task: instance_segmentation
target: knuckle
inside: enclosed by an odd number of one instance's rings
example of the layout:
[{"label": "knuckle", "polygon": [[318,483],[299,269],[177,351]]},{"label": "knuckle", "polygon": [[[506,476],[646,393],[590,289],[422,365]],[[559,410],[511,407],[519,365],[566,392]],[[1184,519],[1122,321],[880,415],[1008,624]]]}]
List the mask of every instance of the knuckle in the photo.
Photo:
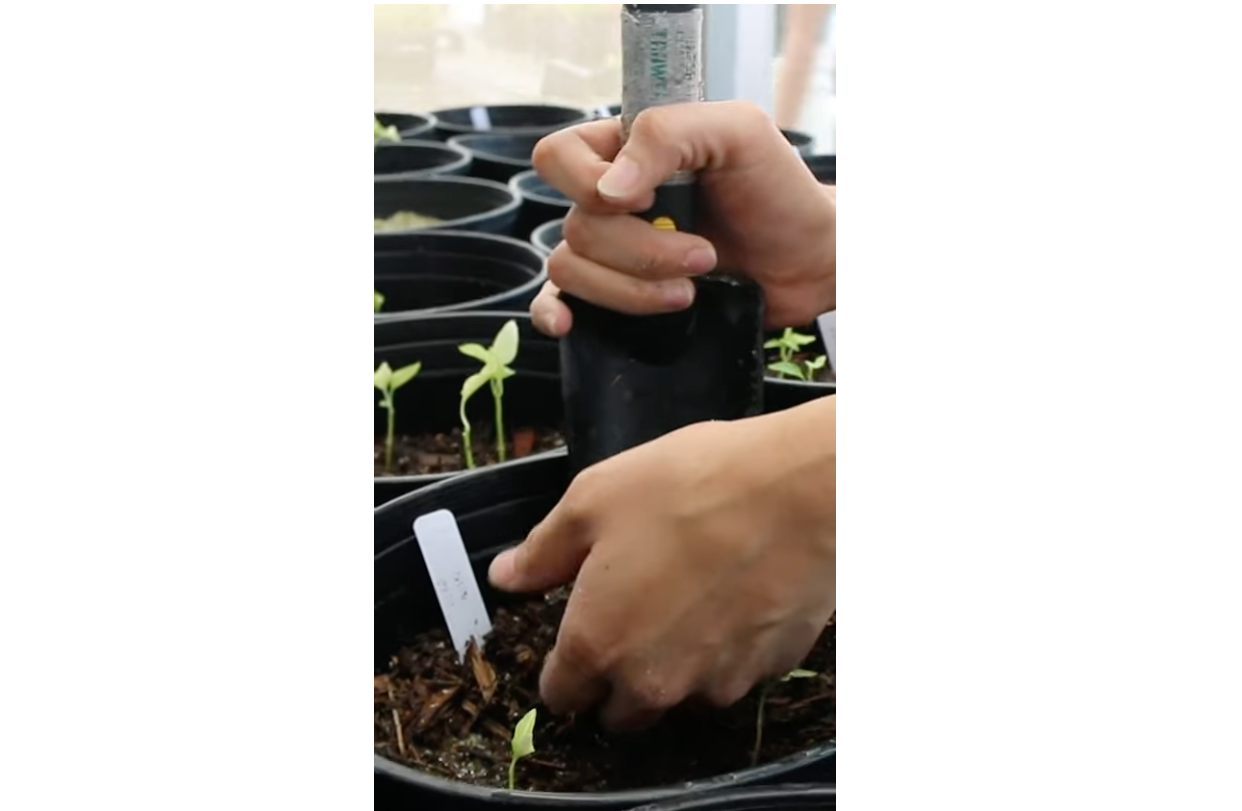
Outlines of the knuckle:
[{"label": "knuckle", "polygon": [[556,132],[541,138],[536,144],[532,152],[532,165],[540,175],[545,175],[557,162],[561,138],[564,132]]},{"label": "knuckle", "polygon": [[631,137],[636,137],[640,139],[658,143],[662,141],[668,130],[667,117],[671,111],[660,107],[652,107],[641,111],[635,118],[631,128]]},{"label": "knuckle", "polygon": [[671,708],[680,702],[681,696],[678,692],[671,688],[666,681],[649,676],[644,676],[630,681],[626,688],[635,707],[641,712],[660,712]]},{"label": "knuckle", "polygon": [[586,244],[589,226],[583,213],[575,207],[571,209],[565,218],[562,228],[562,238],[564,243],[574,248]]},{"label": "knuckle", "polygon": [[607,642],[596,636],[582,632],[573,627],[563,627],[558,637],[556,645],[558,657],[573,670],[583,674],[593,675],[605,673],[612,660],[612,652]]},{"label": "knuckle", "polygon": [[705,696],[712,705],[721,708],[729,707],[741,700],[750,690],[753,685],[737,679],[731,679],[710,685],[705,692]]},{"label": "knuckle", "polygon": [[562,243],[555,248],[546,263],[548,278],[558,289],[572,289],[573,283],[573,270],[572,251],[567,244]]}]

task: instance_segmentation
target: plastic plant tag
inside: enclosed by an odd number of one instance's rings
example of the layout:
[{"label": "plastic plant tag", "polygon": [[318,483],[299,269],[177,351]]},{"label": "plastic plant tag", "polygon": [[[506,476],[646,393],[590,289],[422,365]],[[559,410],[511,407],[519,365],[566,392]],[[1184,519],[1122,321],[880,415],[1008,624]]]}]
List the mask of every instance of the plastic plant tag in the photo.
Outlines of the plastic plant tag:
[{"label": "plastic plant tag", "polygon": [[482,131],[490,131],[492,127],[489,114],[486,107],[478,106],[470,109],[470,117],[472,126],[477,130]]},{"label": "plastic plant tag", "polygon": [[481,649],[485,635],[491,631],[490,619],[454,516],[449,510],[441,510],[418,517],[414,522],[413,528],[453,643],[460,659],[464,659],[469,640],[473,637]]},{"label": "plastic plant tag", "polygon": [[825,347],[825,351],[828,357],[830,366],[835,373],[837,369],[836,352],[836,314],[835,310],[818,317],[817,321],[822,341]]}]

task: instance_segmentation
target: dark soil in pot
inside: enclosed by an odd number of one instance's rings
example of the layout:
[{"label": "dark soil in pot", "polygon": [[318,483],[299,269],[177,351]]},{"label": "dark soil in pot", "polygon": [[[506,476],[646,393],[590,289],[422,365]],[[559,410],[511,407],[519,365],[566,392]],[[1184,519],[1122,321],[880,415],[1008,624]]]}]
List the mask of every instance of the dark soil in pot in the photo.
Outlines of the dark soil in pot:
[{"label": "dark soil in pot", "polygon": [[[562,606],[558,592],[543,600],[493,593],[486,584],[486,566],[499,550],[523,538],[560,498],[568,476],[567,456],[561,452],[447,480],[382,506],[375,513],[375,705],[377,800],[451,802],[458,808],[491,808],[496,803],[556,807],[626,808],[724,786],[822,779],[835,772],[835,628],[828,629],[811,661],[821,677],[785,682],[768,693],[760,767],[750,768],[757,711],[753,696],[726,711],[688,704],[669,714],[657,729],[635,737],[604,735],[589,712],[568,720],[540,711],[534,734],[536,753],[518,764],[516,793],[505,792],[509,734],[519,717],[537,704],[537,676],[543,652],[552,642]],[[486,666],[461,666],[443,641],[439,609],[410,525],[418,516],[440,509],[453,510],[494,622],[493,638],[485,647]],[[579,793],[542,793],[546,789],[571,789],[574,781],[589,790]],[[496,688],[488,701],[480,684],[489,685],[488,671],[496,676]],[[624,754],[626,768],[607,768]],[[460,735],[466,722],[477,738]],[[478,758],[468,770],[465,758]]]},{"label": "dark soil in pot", "polygon": [[457,135],[480,132],[519,131],[544,134],[591,119],[592,115],[583,109],[552,105],[482,105],[471,107],[462,107],[435,111],[437,136],[444,140]]},{"label": "dark soil in pot", "polygon": [[813,154],[814,148],[814,138],[809,134],[804,132],[792,130],[782,130],[782,133],[789,142],[804,158]]},{"label": "dark soil in pot", "polygon": [[543,281],[545,257],[530,244],[507,237],[469,232],[431,230],[401,235],[375,235],[374,280],[375,290],[384,296],[383,309],[374,315],[377,322],[436,312],[486,310],[525,311]]},{"label": "dark soil in pot", "polygon": [[548,184],[532,169],[513,176],[509,183],[511,190],[521,198],[521,204],[516,233],[521,234],[532,234],[537,227],[554,220],[562,220],[567,215],[572,204],[569,199]]},{"label": "dark soil in pot", "polygon": [[835,185],[836,155],[810,155],[804,156],[804,160],[815,176],[822,184]]},{"label": "dark soil in pot", "polygon": [[[512,317],[519,326],[519,352],[513,366],[517,374],[504,382],[503,411],[509,461],[563,446],[558,344],[535,331],[526,313],[470,313],[438,314],[375,324],[375,368],[385,361],[395,370],[417,361],[422,363],[421,373],[396,393],[394,466],[388,474],[382,469],[388,412],[375,408],[375,502],[376,506],[464,470],[459,413],[461,382],[479,369],[479,363],[456,350],[461,343],[472,342],[488,346],[504,323]],[[470,399],[467,409],[474,435],[475,462],[482,468],[497,463],[493,399],[486,387]]]},{"label": "dark soil in pot", "polygon": [[439,141],[404,141],[398,144],[382,144],[375,147],[374,172],[375,176],[398,177],[404,179],[442,175],[461,175],[467,172],[471,163],[471,156],[464,150]]},{"label": "dark soil in pot", "polygon": [[648,805],[631,811],[822,811],[836,808],[836,787],[818,784],[804,784],[746,788],[714,792],[708,795],[680,799]]},{"label": "dark soil in pot", "polygon": [[415,113],[375,112],[375,116],[383,126],[395,126],[403,140],[414,140],[433,136],[437,122],[435,117],[431,115]]},{"label": "dark soil in pot", "polygon": [[[377,239],[391,235],[427,229],[476,231],[510,236],[516,223],[520,201],[504,184],[474,178],[433,176],[414,179],[375,177],[375,211]],[[410,214],[418,221],[405,221]],[[394,229],[394,216],[400,226]],[[381,226],[381,219],[389,223]]]},{"label": "dark soil in pot", "polygon": [[545,136],[540,133],[478,133],[451,137],[448,143],[468,151],[472,157],[471,176],[506,183],[515,175],[532,168],[532,155],[534,147]]},{"label": "dark soil in pot", "polygon": [[559,219],[545,224],[537,228],[530,236],[531,243],[538,248],[548,254],[562,241],[563,219]]}]

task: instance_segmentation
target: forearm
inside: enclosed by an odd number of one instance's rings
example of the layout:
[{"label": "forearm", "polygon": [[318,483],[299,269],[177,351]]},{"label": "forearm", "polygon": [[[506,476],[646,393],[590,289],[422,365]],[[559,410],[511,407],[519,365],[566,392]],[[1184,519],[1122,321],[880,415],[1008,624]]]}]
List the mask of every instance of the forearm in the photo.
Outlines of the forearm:
[{"label": "forearm", "polygon": [[820,41],[820,33],[830,6],[824,5],[803,4],[788,6],[786,38],[779,75],[777,80],[776,119],[779,126],[789,129],[797,126]]}]

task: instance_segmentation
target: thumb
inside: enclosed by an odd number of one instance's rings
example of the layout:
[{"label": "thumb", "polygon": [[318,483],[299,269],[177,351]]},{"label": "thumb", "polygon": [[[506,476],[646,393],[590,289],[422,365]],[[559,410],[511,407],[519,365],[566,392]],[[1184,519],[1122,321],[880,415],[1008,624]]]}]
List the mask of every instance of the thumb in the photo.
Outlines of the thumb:
[{"label": "thumb", "polygon": [[596,190],[605,201],[636,211],[645,210],[653,203],[655,189],[677,173],[736,169],[766,161],[775,153],[787,158],[791,150],[771,119],[759,107],[746,102],[729,101],[664,105],[648,108],[635,117],[624,145],[597,183]]},{"label": "thumb", "polygon": [[489,580],[493,586],[503,591],[514,592],[543,591],[566,583],[573,580],[590,551],[590,546],[582,538],[580,533],[570,531],[569,522],[560,518],[559,509],[554,509],[545,520],[531,531],[524,542],[499,554],[492,562],[489,569]]}]

